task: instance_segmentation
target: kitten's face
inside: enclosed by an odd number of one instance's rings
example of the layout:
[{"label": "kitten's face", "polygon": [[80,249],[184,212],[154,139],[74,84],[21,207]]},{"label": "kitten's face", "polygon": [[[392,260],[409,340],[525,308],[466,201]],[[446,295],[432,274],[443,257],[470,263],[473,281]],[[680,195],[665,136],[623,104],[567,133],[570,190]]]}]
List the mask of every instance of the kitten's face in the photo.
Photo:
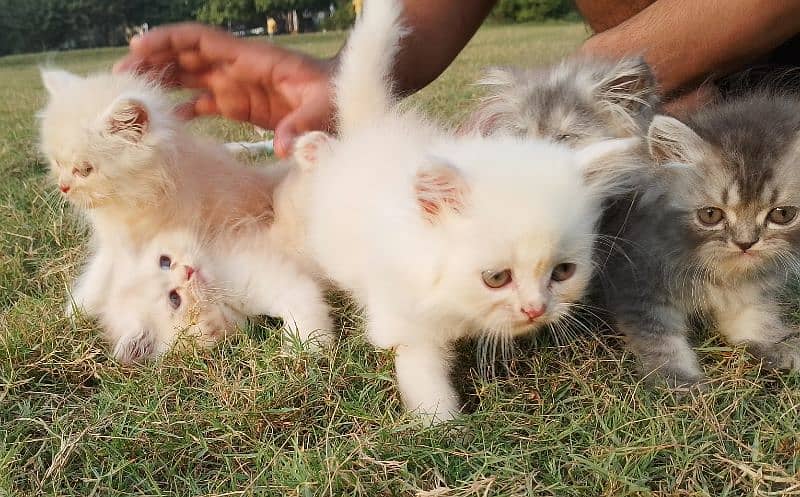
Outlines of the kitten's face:
[{"label": "kitten's face", "polygon": [[136,338],[126,342],[122,339],[115,349],[115,355],[125,363],[150,358],[168,349],[179,335],[190,337],[202,345],[212,345],[243,322],[243,317],[226,304],[214,282],[210,267],[203,263],[182,234],[168,234],[159,236],[132,266],[133,273],[127,280],[123,290],[115,297],[114,308],[121,310],[117,319],[112,315],[105,325],[116,328],[110,332],[116,337],[127,336]]},{"label": "kitten's face", "polygon": [[468,317],[477,329],[514,336],[554,323],[567,315],[573,303],[583,297],[592,274],[593,212],[581,212],[581,205],[572,213],[585,214],[585,219],[563,219],[550,225],[544,224],[518,235],[498,231],[492,222],[477,221],[458,234],[459,239],[450,255],[448,268],[442,277],[441,285],[449,289],[458,313]]},{"label": "kitten's face", "polygon": [[154,301],[153,314],[162,325],[183,331],[190,336],[198,337],[203,341],[214,342],[236,327],[238,322],[238,315],[227,306],[219,293],[220,289],[215,287],[213,275],[209,266],[200,262],[198,257],[173,245],[164,247],[156,257],[153,250],[147,263],[152,265],[152,297]]},{"label": "kitten's face", "polygon": [[61,150],[69,150],[68,152],[58,151],[48,153],[50,178],[67,201],[81,208],[87,209],[104,205],[108,200],[115,198],[114,178],[110,178],[105,173],[109,167],[114,168],[107,161],[99,160],[86,151],[74,149],[86,148],[79,145],[72,150],[67,147]]},{"label": "kitten's face", "polygon": [[608,138],[639,136],[643,131],[642,125],[652,116],[652,108],[657,102],[653,78],[647,66],[640,59],[624,59],[616,63],[572,58],[550,68],[532,70],[494,69],[480,83],[490,88],[489,94],[465,127],[475,129],[483,134],[506,133],[516,136],[543,139],[566,144],[572,147],[581,147]]},{"label": "kitten's face", "polygon": [[164,173],[153,163],[159,146],[171,134],[163,121],[169,121],[168,112],[160,108],[165,105],[149,83],[130,76],[101,75],[84,78],[61,71],[43,71],[42,76],[49,93],[48,103],[41,113],[41,150],[48,159],[51,178],[66,200],[81,208],[99,207],[117,202],[126,203],[151,197],[165,183]]},{"label": "kitten's face", "polygon": [[790,254],[800,241],[800,231],[798,227],[798,209],[800,198],[796,193],[788,194],[782,185],[765,178],[765,185],[756,191],[749,191],[736,176],[723,174],[726,168],[715,169],[720,183],[711,185],[708,189],[694,189],[690,191],[683,206],[686,224],[697,244],[696,257],[705,264],[716,266],[723,274],[748,273],[770,267],[784,254]]},{"label": "kitten's face", "polygon": [[[423,207],[428,207],[437,187],[445,196],[445,205],[455,206],[452,214],[443,213],[441,227],[447,249],[441,273],[435,275],[434,290],[429,298],[429,305],[447,311],[471,324],[474,329],[513,336],[556,322],[564,317],[575,302],[583,297],[593,273],[593,250],[603,194],[584,177],[588,170],[576,164],[578,155],[564,147],[538,142],[509,140],[493,150],[481,141],[457,144],[458,151],[449,155],[463,172],[453,173],[442,167],[421,177],[428,188],[416,187],[425,193]],[[614,140],[616,146],[625,141],[624,147],[599,151],[602,147],[594,144],[584,150],[590,162],[605,154],[627,154],[629,146],[636,146],[639,140]],[[507,167],[492,170],[492,162],[503,161]],[[463,191],[463,203],[450,193]],[[428,213],[443,210],[441,202],[435,209],[427,208]],[[591,177],[599,181],[601,173],[595,170]],[[459,174],[467,185],[459,187]]]},{"label": "kitten's face", "polygon": [[703,138],[685,125],[673,122],[667,124],[682,133],[681,143],[689,148],[682,151],[679,160],[682,166],[674,166],[669,177],[669,199],[682,220],[695,264],[708,268],[711,273],[725,277],[743,277],[773,270],[780,266],[793,267],[800,244],[800,181],[795,158],[800,157],[800,141],[796,141],[797,130],[778,140],[767,138],[768,126],[760,128],[741,123],[730,128],[730,122],[716,119],[706,124],[714,128],[699,127]]}]

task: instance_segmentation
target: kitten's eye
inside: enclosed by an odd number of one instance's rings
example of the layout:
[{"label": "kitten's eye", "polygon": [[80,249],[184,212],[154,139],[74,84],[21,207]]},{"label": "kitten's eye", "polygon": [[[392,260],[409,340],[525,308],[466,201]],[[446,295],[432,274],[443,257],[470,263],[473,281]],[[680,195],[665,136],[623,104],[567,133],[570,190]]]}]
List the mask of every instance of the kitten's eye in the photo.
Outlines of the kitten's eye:
[{"label": "kitten's eye", "polygon": [[172,307],[172,308],[177,310],[181,305],[181,298],[177,290],[172,290],[169,294],[169,300]]},{"label": "kitten's eye", "polygon": [[576,265],[573,263],[563,263],[556,266],[553,270],[551,274],[551,280],[558,282],[565,281],[573,276],[576,270]]},{"label": "kitten's eye", "polygon": [[161,255],[159,259],[159,265],[160,269],[164,270],[168,270],[171,268],[172,262],[169,256],[165,255]]},{"label": "kitten's eye", "polygon": [[77,167],[73,168],[72,173],[74,175],[79,176],[84,178],[89,176],[94,170],[93,166],[87,162],[82,162],[80,168]]},{"label": "kitten's eye", "polygon": [[780,207],[777,207],[771,210],[768,215],[768,220],[773,223],[780,225],[788,224],[790,222],[795,219],[798,209],[792,206],[784,206]]},{"label": "kitten's eye", "polygon": [[487,270],[482,272],[482,279],[486,286],[495,289],[500,288],[508,284],[512,281],[512,275],[511,270],[508,269],[500,271]]},{"label": "kitten's eye", "polygon": [[565,142],[573,140],[576,136],[574,134],[564,133],[563,134],[559,134],[555,136],[555,141],[558,142]]},{"label": "kitten's eye", "polygon": [[713,207],[705,207],[698,210],[697,213],[698,220],[703,224],[707,226],[713,226],[717,224],[722,221],[724,217],[724,213],[721,209]]}]

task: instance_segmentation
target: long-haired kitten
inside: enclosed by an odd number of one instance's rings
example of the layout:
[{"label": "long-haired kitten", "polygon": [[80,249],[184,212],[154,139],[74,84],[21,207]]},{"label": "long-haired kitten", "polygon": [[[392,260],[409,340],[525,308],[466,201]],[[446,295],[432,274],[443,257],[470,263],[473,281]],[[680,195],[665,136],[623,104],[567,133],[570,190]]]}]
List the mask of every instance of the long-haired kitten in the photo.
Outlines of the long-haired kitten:
[{"label": "long-haired kitten", "polygon": [[319,132],[303,136],[295,147],[300,160],[317,161],[312,179],[308,217],[308,250],[333,281],[352,292],[368,312],[367,338],[376,346],[395,349],[397,382],[406,406],[434,420],[448,420],[460,410],[457,396],[448,379],[451,344],[460,337],[491,334],[501,340],[538,329],[561,319],[582,296],[593,273],[592,250],[601,203],[636,166],[628,163],[618,167],[612,157],[636,144],[628,140],[611,140],[576,152],[562,145],[510,137],[459,136],[428,121],[413,109],[401,110],[393,98],[387,77],[403,31],[400,25],[401,6],[398,1],[370,0],[348,41],[336,83],[336,102],[339,115],[340,138],[334,141]]},{"label": "long-haired kitten", "polygon": [[546,139],[578,147],[604,139],[642,136],[645,132],[659,102],[655,79],[648,65],[640,57],[628,57],[617,60],[607,60],[595,57],[575,56],[549,66],[530,68],[501,67],[490,69],[478,84],[486,88],[486,93],[478,107],[461,127],[463,133],[476,132],[484,135],[506,133],[516,136]]},{"label": "long-haired kitten", "polygon": [[282,317],[288,333],[317,344],[323,344],[330,340],[331,323],[326,306],[315,282],[304,279],[300,270],[275,251],[265,251],[263,246],[243,240],[230,244],[223,253],[208,245],[190,229],[159,233],[140,253],[125,260],[120,266],[123,273],[114,281],[109,298],[99,313],[102,326],[116,358],[122,362],[135,362],[157,357],[167,351],[184,336],[202,345],[212,345],[241,326],[248,317],[267,315]]},{"label": "long-haired kitten", "polygon": [[609,262],[603,291],[609,311],[647,372],[671,385],[690,384],[700,381],[704,376],[686,336],[691,317],[698,316],[714,326],[731,344],[743,344],[769,367],[799,369],[800,365],[800,334],[785,323],[778,294],[797,272],[800,253],[800,171],[797,166],[800,155],[800,100],[776,94],[759,93],[701,110],[685,124],[667,116],[655,116],[647,137],[652,158],[660,167],[656,184],[631,212],[625,213],[624,250]]},{"label": "long-haired kitten", "polygon": [[[119,264],[130,250],[135,254],[152,238],[165,231],[192,228],[214,251],[235,256],[231,248],[245,242],[260,247],[266,255],[285,255],[287,270],[297,275],[296,284],[303,287],[315,284],[314,266],[303,253],[304,226],[305,171],[287,164],[266,168],[254,168],[239,163],[220,145],[190,134],[175,115],[167,94],[146,77],[128,74],[96,74],[84,78],[64,71],[41,71],[50,98],[41,113],[41,147],[50,164],[50,173],[66,200],[84,214],[91,226],[91,250],[87,265],[72,291],[68,313],[73,313],[73,303],[92,316],[101,310],[112,279],[126,269]],[[328,319],[306,324],[311,328],[301,331],[308,336],[329,325]],[[295,309],[321,305],[322,297],[307,301],[303,298],[294,302]],[[291,315],[280,315],[288,321]]]}]

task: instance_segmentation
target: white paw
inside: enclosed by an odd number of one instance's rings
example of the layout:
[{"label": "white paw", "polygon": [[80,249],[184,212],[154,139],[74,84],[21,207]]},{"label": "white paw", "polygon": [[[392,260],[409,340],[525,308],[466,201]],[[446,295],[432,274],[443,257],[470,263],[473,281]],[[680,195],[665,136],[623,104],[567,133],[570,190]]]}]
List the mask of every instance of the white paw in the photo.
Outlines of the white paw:
[{"label": "white paw", "polygon": [[150,335],[147,330],[140,330],[138,333],[121,338],[115,345],[112,353],[115,359],[124,364],[139,363],[157,357],[159,352],[153,339]]},{"label": "white paw", "polygon": [[294,144],[293,156],[299,165],[305,169],[314,167],[318,164],[320,157],[330,150],[332,138],[326,133],[319,131],[313,131],[304,134],[297,139]]}]

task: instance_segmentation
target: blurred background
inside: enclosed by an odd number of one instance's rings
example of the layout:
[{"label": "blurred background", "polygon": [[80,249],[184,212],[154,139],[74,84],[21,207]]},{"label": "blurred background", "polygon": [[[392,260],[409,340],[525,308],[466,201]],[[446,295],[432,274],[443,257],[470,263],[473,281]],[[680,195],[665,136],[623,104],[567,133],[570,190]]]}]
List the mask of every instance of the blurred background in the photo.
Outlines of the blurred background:
[{"label": "blurred background", "polygon": [[[17,0],[0,0],[0,56],[17,53],[124,45],[132,36],[162,24],[186,21],[198,21],[219,26],[239,36],[275,36],[295,33],[346,29],[353,23],[361,7],[362,0]],[[499,0],[490,20],[498,23],[537,22],[552,19],[578,19],[571,0]]]}]

